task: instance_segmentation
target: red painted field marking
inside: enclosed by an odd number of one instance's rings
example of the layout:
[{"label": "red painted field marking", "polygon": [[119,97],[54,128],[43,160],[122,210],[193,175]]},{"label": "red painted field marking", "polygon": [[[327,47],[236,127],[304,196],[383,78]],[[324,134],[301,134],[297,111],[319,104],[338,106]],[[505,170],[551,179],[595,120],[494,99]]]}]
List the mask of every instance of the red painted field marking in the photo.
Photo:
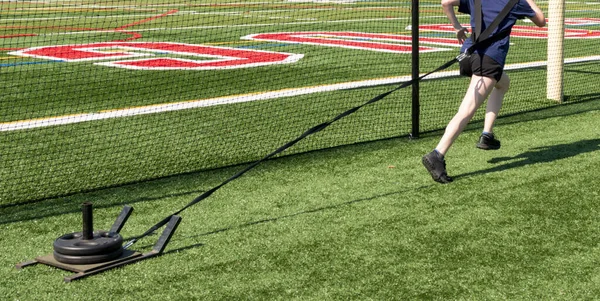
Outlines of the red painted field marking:
[{"label": "red painted field marking", "polygon": [[124,31],[116,30],[116,32],[121,32],[119,33],[128,34],[132,36],[126,39],[119,40],[115,40],[112,42],[122,42],[135,40],[143,37],[142,36],[140,33],[134,32]]},{"label": "red painted field marking", "polygon": [[[180,69],[193,70],[204,70],[242,68],[295,62],[302,58],[303,54],[294,54],[246,49],[242,49],[166,42],[107,42],[78,45],[65,45],[36,47],[8,53],[14,55],[72,62],[105,60],[110,59],[117,61],[95,63],[101,65],[131,69],[156,70],[176,70]],[[212,60],[200,60],[176,58],[148,58],[128,60],[133,58],[153,56],[153,52],[158,53],[192,57],[212,58]]]},{"label": "red painted field marking", "polygon": [[179,10],[175,9],[162,14],[161,14],[151,17],[138,21],[128,24],[122,26],[114,29],[118,31],[129,27],[130,27],[145,23],[156,19],[170,15],[179,12],[177,11]]},{"label": "red painted field marking", "polygon": [[[412,41],[411,36],[388,34],[367,33],[355,32],[283,32],[281,33],[272,33],[254,34],[243,37],[241,39],[279,42],[305,44],[312,45],[337,47],[395,53],[411,53],[413,47],[409,44],[400,44],[386,43],[382,41],[408,43]],[[444,38],[437,38],[421,37],[421,43],[454,47],[460,46],[456,39]],[[419,51],[424,53],[429,52],[450,50],[451,49],[420,46]]]},{"label": "red painted field marking", "polygon": [[[548,39],[548,29],[545,27],[541,28],[534,26],[514,25],[510,37],[530,38]],[[600,31],[596,30],[574,29],[568,27],[565,31],[565,38],[570,39],[586,39],[591,38],[595,39],[600,38]],[[423,25],[419,26],[419,30],[440,32],[456,32],[452,26],[448,24],[432,24],[430,25]],[[467,24],[463,24],[464,27],[469,28],[471,27]]]},{"label": "red painted field marking", "polygon": [[[108,31],[112,31],[124,34],[130,35],[130,37],[126,39],[122,40],[116,40],[115,42],[127,41],[132,40],[138,39],[142,37],[142,35],[136,32],[125,31],[113,29],[89,28],[68,27],[54,26],[2,26],[0,28],[15,29],[52,29],[68,31],[104,31],[104,32]],[[15,34],[17,35],[4,36],[0,36],[0,38],[22,37],[29,36],[39,36],[39,34]]]},{"label": "red painted field marking", "polygon": [[565,24],[567,25],[576,26],[598,25],[600,25],[600,18],[566,18],[565,20]]},{"label": "red painted field marking", "polygon": [[11,38],[24,37],[37,36],[37,34],[15,34],[11,35],[8,35],[0,36],[0,38]]},{"label": "red painted field marking", "polygon": [[[169,11],[165,13],[154,16],[138,21],[124,25],[114,29],[108,29],[108,31],[112,31],[129,35],[131,36],[129,38],[112,41],[115,42],[119,42],[130,41],[138,39],[142,37],[140,33],[128,31],[124,31],[124,29],[141,24],[163,17],[179,12],[175,9]],[[61,30],[82,31],[107,31],[107,29],[95,28],[75,28],[71,27],[51,26],[2,26],[2,28],[15,29],[57,29]],[[15,35],[0,36],[0,38],[11,38],[31,36],[37,36],[37,34],[13,34]]]}]

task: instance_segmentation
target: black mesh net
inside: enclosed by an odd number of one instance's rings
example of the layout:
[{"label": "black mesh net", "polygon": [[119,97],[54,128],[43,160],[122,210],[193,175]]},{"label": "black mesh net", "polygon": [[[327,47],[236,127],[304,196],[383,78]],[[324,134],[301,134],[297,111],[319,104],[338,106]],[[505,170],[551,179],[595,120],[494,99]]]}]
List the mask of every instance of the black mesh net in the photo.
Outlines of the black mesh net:
[{"label": "black mesh net", "polygon": [[[411,73],[411,3],[407,1],[307,1],[281,0],[241,1],[237,0],[187,1],[164,0],[128,1],[0,1],[0,134],[0,205],[13,204],[184,173],[255,161],[310,128],[408,80]],[[297,144],[283,155],[355,143],[408,135],[411,130],[411,89],[407,88],[336,123],[327,129]],[[581,1],[568,3],[565,57],[572,60],[565,67],[565,93],[567,101],[577,101],[597,97],[599,91],[592,79],[600,71],[595,56],[599,55],[597,36],[600,32],[600,6]],[[508,61],[512,83],[502,114],[511,114],[556,105],[545,97],[546,70],[542,62],[546,60],[546,41],[542,31],[539,37],[514,37]],[[456,111],[469,79],[458,77],[456,65],[421,83],[421,131],[442,129]],[[439,25],[448,23],[437,1],[420,1],[421,72],[427,72],[457,55],[458,51],[454,36]],[[533,24],[521,22],[519,32],[530,32]],[[460,22],[469,23],[463,15]]]}]

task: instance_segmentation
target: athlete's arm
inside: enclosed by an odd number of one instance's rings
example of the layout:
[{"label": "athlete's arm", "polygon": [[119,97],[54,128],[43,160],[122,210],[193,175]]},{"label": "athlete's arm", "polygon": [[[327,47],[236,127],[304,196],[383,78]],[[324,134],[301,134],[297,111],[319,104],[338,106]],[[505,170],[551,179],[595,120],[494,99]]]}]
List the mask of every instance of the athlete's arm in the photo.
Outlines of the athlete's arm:
[{"label": "athlete's arm", "polygon": [[535,0],[526,0],[526,1],[533,10],[535,12],[535,16],[534,16],[530,18],[534,23],[535,24],[540,27],[544,27],[546,24],[546,20],[544,14],[534,1]]},{"label": "athlete's arm", "polygon": [[455,30],[457,30],[457,38],[460,44],[463,44],[467,37],[466,34],[468,31],[468,29],[463,27],[460,23],[457,18],[454,10],[454,6],[460,6],[460,0],[442,0],[441,3],[444,12],[448,18]]}]

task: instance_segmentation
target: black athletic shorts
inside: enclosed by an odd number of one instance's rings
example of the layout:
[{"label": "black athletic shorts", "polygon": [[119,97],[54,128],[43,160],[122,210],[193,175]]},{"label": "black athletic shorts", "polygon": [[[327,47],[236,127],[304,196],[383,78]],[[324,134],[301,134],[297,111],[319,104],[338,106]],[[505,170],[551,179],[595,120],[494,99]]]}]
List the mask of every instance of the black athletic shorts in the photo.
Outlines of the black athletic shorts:
[{"label": "black athletic shorts", "polygon": [[466,58],[460,61],[460,74],[464,76],[471,77],[472,75],[476,75],[486,77],[493,78],[497,81],[500,81],[503,71],[503,67],[490,57],[484,54],[482,58],[478,53],[474,53],[468,58]]}]

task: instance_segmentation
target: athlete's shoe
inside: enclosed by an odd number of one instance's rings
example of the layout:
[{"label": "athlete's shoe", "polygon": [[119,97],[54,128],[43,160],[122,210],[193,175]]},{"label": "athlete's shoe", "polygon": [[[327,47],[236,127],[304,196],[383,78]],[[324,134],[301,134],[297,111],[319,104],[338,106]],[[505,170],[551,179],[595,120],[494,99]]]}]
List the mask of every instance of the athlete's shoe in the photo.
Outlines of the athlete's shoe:
[{"label": "athlete's shoe", "polygon": [[482,134],[479,139],[478,143],[476,145],[477,148],[485,150],[496,150],[500,148],[501,144],[499,140],[495,139],[494,135],[492,134]]},{"label": "athlete's shoe", "polygon": [[445,183],[449,183],[454,180],[449,176],[447,174],[445,161],[441,155],[434,151],[433,151],[422,157],[422,162],[425,167],[432,177],[434,181],[445,184]]}]

